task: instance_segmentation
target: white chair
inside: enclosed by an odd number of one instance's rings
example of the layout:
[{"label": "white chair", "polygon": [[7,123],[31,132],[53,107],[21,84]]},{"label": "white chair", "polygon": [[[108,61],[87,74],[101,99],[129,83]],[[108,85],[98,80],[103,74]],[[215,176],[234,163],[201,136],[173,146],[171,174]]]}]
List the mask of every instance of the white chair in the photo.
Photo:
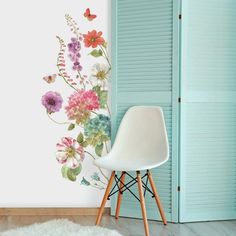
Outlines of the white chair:
[{"label": "white chair", "polygon": [[[99,167],[111,170],[112,172],[96,221],[96,225],[100,224],[101,219],[106,202],[114,193],[118,192],[117,206],[116,211],[116,218],[118,219],[119,215],[122,193],[127,190],[131,192],[129,188],[131,184],[138,183],[139,195],[146,236],[149,236],[149,229],[147,219],[144,197],[146,191],[152,193],[155,198],[163,222],[166,226],[167,222],[165,216],[153,179],[149,170],[159,166],[166,162],[169,157],[169,152],[167,134],[165,125],[163,112],[161,108],[156,106],[134,106],[129,109],[124,116],[121,123],[113,146],[109,154],[94,161],[94,164]],[[133,178],[127,173],[130,171],[136,171],[137,177],[133,179],[132,183],[125,184],[125,176],[126,174]],[[152,190],[150,190],[143,180],[145,175],[151,186]],[[141,178],[140,171],[142,170],[146,170],[148,172]],[[122,171],[121,176],[119,179],[115,173],[117,171]],[[111,191],[111,189],[114,179],[116,184]],[[115,186],[119,187],[117,191],[115,191]]]}]

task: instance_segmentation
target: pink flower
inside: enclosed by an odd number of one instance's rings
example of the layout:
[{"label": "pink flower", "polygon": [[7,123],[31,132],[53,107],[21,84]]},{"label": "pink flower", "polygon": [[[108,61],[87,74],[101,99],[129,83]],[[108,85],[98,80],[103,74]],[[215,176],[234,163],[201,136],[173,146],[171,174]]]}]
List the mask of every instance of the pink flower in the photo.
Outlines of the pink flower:
[{"label": "pink flower", "polygon": [[73,169],[77,168],[84,158],[84,150],[82,146],[80,146],[78,142],[74,139],[70,137],[64,137],[60,140],[62,141],[56,145],[57,149],[56,157],[59,163],[64,164],[69,168]]},{"label": "pink flower", "polygon": [[99,99],[95,91],[91,90],[88,91],[84,90],[78,90],[80,91],[76,92],[69,97],[68,104],[65,108],[68,119],[72,120],[76,120],[77,124],[86,122],[90,115],[90,112],[99,109]]}]

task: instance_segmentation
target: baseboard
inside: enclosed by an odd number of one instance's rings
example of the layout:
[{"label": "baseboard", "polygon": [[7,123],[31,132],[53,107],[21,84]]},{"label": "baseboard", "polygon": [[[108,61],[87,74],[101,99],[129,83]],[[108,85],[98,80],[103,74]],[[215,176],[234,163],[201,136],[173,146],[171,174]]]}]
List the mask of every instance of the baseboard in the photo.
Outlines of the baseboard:
[{"label": "baseboard", "polygon": [[[76,216],[83,215],[88,216],[97,215],[99,208],[0,208],[0,216],[46,216],[44,215],[51,216],[67,216],[65,215],[72,216]],[[110,215],[110,208],[105,208],[104,211],[104,215]]]}]

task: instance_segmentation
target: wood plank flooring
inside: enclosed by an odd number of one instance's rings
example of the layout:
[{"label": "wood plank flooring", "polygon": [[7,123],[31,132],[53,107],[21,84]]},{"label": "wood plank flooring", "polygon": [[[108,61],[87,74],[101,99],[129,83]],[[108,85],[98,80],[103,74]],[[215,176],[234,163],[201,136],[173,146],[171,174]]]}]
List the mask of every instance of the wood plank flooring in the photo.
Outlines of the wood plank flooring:
[{"label": "wood plank flooring", "polygon": [[[227,221],[205,222],[178,224],[167,223],[169,224],[167,226],[163,226],[161,222],[149,221],[150,233],[151,236],[236,236],[236,221]],[[0,232],[18,227],[24,226],[32,224],[36,222],[44,222],[52,219],[59,218],[66,218],[74,222],[78,223],[82,225],[94,225],[96,218],[95,216],[67,216],[63,217],[43,216],[0,216]],[[125,236],[144,236],[144,229],[142,220],[125,218],[120,218],[117,221],[114,217],[108,216],[104,216],[102,220],[102,226],[108,228],[115,229]]]}]

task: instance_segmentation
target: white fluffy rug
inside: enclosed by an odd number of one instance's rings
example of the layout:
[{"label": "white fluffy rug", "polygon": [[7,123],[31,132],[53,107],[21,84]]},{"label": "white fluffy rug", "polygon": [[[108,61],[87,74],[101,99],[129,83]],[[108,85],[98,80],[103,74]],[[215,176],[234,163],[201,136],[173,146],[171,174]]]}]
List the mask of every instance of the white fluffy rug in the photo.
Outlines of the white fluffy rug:
[{"label": "white fluffy rug", "polygon": [[57,219],[59,220],[54,220],[43,223],[38,223],[28,226],[12,230],[7,231],[0,233],[0,236],[122,236],[117,231],[111,230],[104,228],[96,226],[81,226],[70,221],[65,219]]}]

